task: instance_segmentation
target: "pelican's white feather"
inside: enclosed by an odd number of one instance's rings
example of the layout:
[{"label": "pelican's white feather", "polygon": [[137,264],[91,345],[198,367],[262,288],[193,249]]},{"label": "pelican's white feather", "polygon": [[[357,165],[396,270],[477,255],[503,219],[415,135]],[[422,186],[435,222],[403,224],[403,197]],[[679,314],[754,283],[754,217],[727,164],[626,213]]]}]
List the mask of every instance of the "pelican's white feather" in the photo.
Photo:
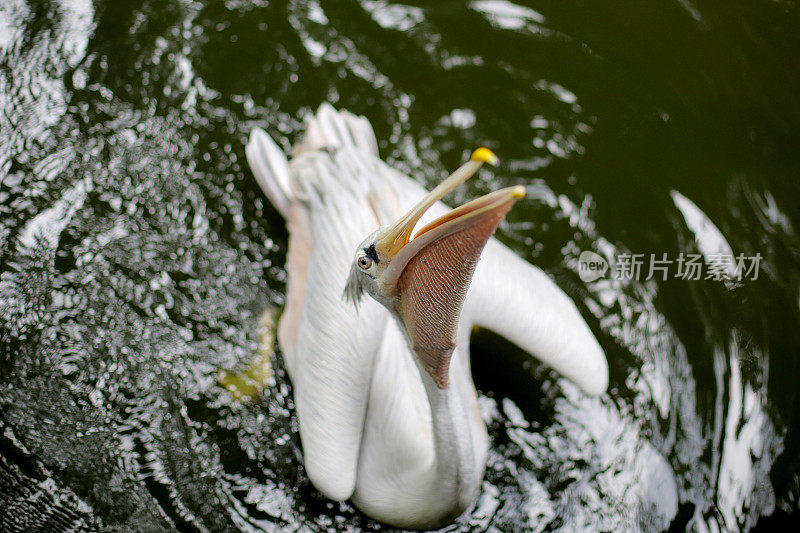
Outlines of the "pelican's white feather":
[{"label": "pelican's white feather", "polygon": [[246,154],[249,164],[260,187],[276,209],[287,219],[290,201],[292,196],[290,179],[287,159],[285,155],[275,143],[263,130],[256,128],[251,131],[250,139],[246,148]]}]

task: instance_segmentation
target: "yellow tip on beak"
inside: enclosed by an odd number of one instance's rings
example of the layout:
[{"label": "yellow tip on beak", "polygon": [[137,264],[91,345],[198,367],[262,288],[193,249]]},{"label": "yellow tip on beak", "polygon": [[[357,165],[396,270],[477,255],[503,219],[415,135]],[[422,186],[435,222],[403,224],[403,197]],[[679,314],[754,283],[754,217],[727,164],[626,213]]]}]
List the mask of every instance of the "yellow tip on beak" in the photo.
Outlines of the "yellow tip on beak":
[{"label": "yellow tip on beak", "polygon": [[480,147],[473,152],[470,159],[474,161],[484,162],[489,164],[495,167],[499,162],[498,157],[489,149],[484,147]]},{"label": "yellow tip on beak", "polygon": [[526,190],[524,186],[518,185],[512,188],[511,194],[513,198],[524,198],[526,195]]}]

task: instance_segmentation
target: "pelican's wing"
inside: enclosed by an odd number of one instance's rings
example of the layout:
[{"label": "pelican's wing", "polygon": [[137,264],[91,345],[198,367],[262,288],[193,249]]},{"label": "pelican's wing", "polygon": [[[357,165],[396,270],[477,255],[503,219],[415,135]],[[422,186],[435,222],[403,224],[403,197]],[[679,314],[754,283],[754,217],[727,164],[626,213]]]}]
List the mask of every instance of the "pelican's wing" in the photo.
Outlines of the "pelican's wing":
[{"label": "pelican's wing", "polygon": [[[295,345],[282,346],[291,362],[289,368],[294,388],[296,408],[308,475],[316,487],[329,498],[340,501],[349,498],[354,489],[373,360],[389,314],[372,299],[364,299],[358,313],[354,306],[344,302],[342,295],[357,245],[376,227],[376,220],[365,199],[364,183],[350,159],[358,155],[340,149],[335,155],[319,151],[300,155],[291,165],[295,188],[305,214],[312,245],[305,275],[304,297],[299,314]],[[291,271],[290,277],[299,274]]]},{"label": "pelican's wing", "polygon": [[289,208],[292,198],[290,177],[287,157],[265,131],[256,127],[251,132],[250,138],[246,148],[246,157],[258,184],[274,206],[285,218],[289,218]]},{"label": "pelican's wing", "polygon": [[[343,291],[357,245],[378,226],[383,204],[392,201],[392,191],[381,188],[388,167],[377,159],[377,145],[368,121],[344,111],[338,112],[324,103],[309,124],[304,141],[295,148],[296,157],[290,165],[295,201],[290,212],[295,208],[303,213],[297,217],[297,228],[293,228],[294,218],[289,219],[290,239],[289,268],[294,268],[294,233],[307,235],[311,246],[305,270],[289,271],[289,298],[292,293],[294,277],[303,276],[302,302],[297,321],[294,332],[295,342],[280,340],[284,350],[288,350],[287,361],[295,391],[295,400],[307,474],[316,487],[329,498],[341,501],[350,497],[354,489],[374,358],[390,318],[387,311],[372,299],[364,299],[358,313],[354,306],[343,302]],[[287,302],[287,312],[294,309],[298,302]]]},{"label": "pelican's wing", "polygon": [[606,390],[608,382],[608,367],[605,355],[591,331],[572,301],[542,270],[528,263],[495,239],[491,239],[484,249],[467,296],[462,319],[489,329],[507,338],[574,382],[588,394],[601,394]]},{"label": "pelican's wing", "polygon": [[293,148],[296,156],[290,164],[274,142],[262,130],[254,129],[247,147],[248,160],[262,189],[287,220],[289,235],[286,307],[279,326],[279,339],[288,371],[292,379],[297,413],[307,472],[314,485],[330,499],[346,500],[353,492],[374,355],[389,318],[388,313],[373,300],[364,300],[360,314],[342,300],[343,289],[357,245],[377,227],[376,210],[370,197],[371,182],[380,182],[383,166],[377,164],[377,144],[371,128],[365,119],[323,104],[309,122],[304,140]]}]

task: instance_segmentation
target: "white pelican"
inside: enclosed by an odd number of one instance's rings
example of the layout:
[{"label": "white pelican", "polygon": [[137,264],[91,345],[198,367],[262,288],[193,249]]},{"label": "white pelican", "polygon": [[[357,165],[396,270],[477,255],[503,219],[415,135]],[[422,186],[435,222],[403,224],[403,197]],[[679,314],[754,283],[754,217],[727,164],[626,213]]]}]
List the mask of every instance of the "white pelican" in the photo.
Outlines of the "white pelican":
[{"label": "white pelican", "polygon": [[[310,481],[330,500],[350,500],[366,514],[391,526],[420,529],[439,527],[453,521],[475,500],[481,483],[488,447],[487,432],[479,411],[469,363],[469,331],[476,324],[499,333],[575,382],[588,394],[600,394],[607,388],[608,370],[605,355],[571,300],[539,269],[522,260],[490,235],[525,188],[513,187],[490,193],[453,211],[437,201],[495,156],[483,148],[430,193],[380,160],[374,134],[367,120],[323,104],[308,124],[304,140],[295,145],[291,162],[263,130],[253,129],[246,151],[252,170],[265,194],[286,220],[289,229],[287,303],[278,328],[278,338],[293,385],[305,464]],[[414,227],[435,218],[410,239]],[[371,295],[357,304],[363,291]]]}]

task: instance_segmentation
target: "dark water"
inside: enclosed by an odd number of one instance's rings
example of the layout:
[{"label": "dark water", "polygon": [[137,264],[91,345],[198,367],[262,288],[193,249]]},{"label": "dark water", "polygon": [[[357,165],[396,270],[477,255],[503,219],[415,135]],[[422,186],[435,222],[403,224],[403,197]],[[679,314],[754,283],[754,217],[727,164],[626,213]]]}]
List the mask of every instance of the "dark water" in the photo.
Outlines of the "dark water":
[{"label": "dark water", "polygon": [[[503,0],[402,5],[383,2],[174,1],[3,0],[0,4],[0,531],[66,528],[153,531],[381,529],[350,506],[329,503],[311,487],[303,470],[289,382],[276,352],[274,380],[256,403],[238,402],[217,383],[217,369],[244,369],[257,349],[259,316],[282,305],[287,234],[282,220],[261,196],[245,163],[243,147],[251,127],[261,126],[288,149],[308,113],[325,100],[370,118],[384,158],[429,186],[479,145],[490,145],[504,162],[499,169],[456,195],[455,202],[504,185],[526,183],[532,193],[499,231],[500,239],[547,271],[577,302],[610,358],[610,393],[593,401],[487,332],[473,339],[475,377],[493,443],[480,501],[450,530],[745,530],[796,521],[800,500],[800,240],[795,229],[800,221],[800,15],[795,1],[541,1],[512,4]],[[576,257],[586,249],[611,259],[625,253],[664,254],[728,252],[763,256],[759,278],[733,283],[676,279],[580,281]]]}]

